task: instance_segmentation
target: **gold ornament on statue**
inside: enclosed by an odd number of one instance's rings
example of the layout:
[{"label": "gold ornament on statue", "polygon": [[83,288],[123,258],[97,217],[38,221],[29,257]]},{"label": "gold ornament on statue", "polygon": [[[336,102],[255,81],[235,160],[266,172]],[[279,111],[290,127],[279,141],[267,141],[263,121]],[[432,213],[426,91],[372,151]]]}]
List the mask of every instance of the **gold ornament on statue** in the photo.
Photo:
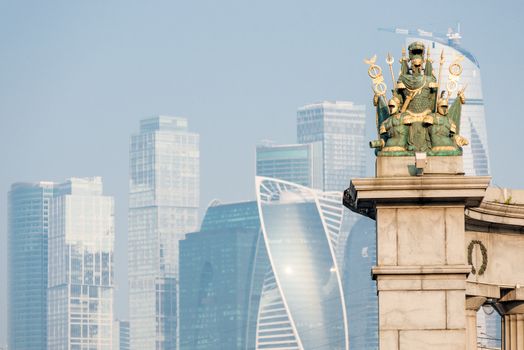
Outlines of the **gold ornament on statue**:
[{"label": "gold ornament on statue", "polygon": [[369,77],[372,79],[373,89],[375,94],[380,96],[384,96],[387,90],[387,87],[384,80],[382,73],[382,68],[375,64],[377,57],[375,54],[371,59],[365,59],[364,62],[369,65],[368,72]]},{"label": "gold ornament on statue", "polygon": [[460,55],[456,56],[453,61],[450,65],[448,69],[449,72],[447,86],[446,84],[447,90],[450,94],[458,90],[459,83],[460,79],[460,75],[462,74],[463,69],[461,64],[460,63],[464,58],[464,56]]}]

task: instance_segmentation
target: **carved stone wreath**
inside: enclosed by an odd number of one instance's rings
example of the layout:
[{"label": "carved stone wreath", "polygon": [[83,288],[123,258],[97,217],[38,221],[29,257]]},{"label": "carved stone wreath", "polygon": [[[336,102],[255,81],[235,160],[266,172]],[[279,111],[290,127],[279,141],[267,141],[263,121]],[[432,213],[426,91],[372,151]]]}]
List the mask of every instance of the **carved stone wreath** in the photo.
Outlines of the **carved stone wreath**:
[{"label": "carved stone wreath", "polygon": [[468,248],[468,264],[472,266],[472,274],[477,274],[477,270],[473,264],[473,250],[475,245],[478,245],[481,251],[482,257],[482,263],[479,270],[478,269],[478,274],[479,276],[484,274],[485,270],[486,270],[488,261],[487,250],[482,241],[478,240],[473,240],[469,243]]}]

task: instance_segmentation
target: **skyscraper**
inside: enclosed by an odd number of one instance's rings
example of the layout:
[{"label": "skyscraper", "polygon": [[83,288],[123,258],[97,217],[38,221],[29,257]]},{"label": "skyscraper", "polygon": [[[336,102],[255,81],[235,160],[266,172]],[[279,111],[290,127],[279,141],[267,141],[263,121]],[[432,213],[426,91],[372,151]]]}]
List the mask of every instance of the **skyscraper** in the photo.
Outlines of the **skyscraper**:
[{"label": "skyscraper", "polygon": [[291,182],[311,188],[323,189],[323,173],[322,142],[312,142],[314,143],[302,144],[280,145],[258,145],[256,149],[256,175],[276,178]]},{"label": "skyscraper", "polygon": [[[406,48],[412,41],[422,41],[430,51],[435,67],[440,61],[440,54],[444,49],[444,60],[441,85],[443,89],[447,86],[449,65],[454,62],[456,58],[462,56],[461,64],[463,69],[458,86],[465,87],[466,102],[462,107],[462,115],[460,129],[460,133],[469,140],[470,144],[463,147],[464,168],[466,175],[489,175],[490,171],[487,134],[481,79],[480,65],[474,55],[461,46],[460,42],[461,36],[459,32],[454,32],[451,28],[446,35],[422,30],[394,28],[385,30],[406,36]],[[449,96],[453,99],[457,96]]]},{"label": "skyscraper", "polygon": [[100,177],[94,178],[72,178],[62,184],[57,185],[56,192],[51,205],[49,241],[48,278],[48,349],[112,349],[113,303],[114,288],[113,279],[114,225],[114,198],[102,195],[102,182]]},{"label": "skyscraper", "polygon": [[343,211],[341,203],[341,192],[322,192],[281,180],[257,177],[256,182],[258,207],[264,240],[271,267],[265,277],[258,314],[256,349],[319,349],[348,350],[348,338],[346,312],[339,271],[334,250],[337,243],[342,221]]},{"label": "skyscraper", "polygon": [[[297,142],[302,143],[310,143],[317,142],[321,143],[322,154],[323,184],[322,191],[336,191],[343,192],[349,184],[350,179],[365,176],[366,168],[365,148],[367,144],[365,133],[365,122],[366,118],[364,105],[356,105],[352,102],[342,101],[331,102],[325,101],[320,103],[310,104],[299,108],[297,114]],[[346,210],[344,214],[343,225],[337,246],[336,254],[339,266],[344,267],[344,248],[352,226],[359,216]]]},{"label": "skyscraper", "polygon": [[140,132],[131,137],[130,156],[130,193],[129,216],[128,256],[130,331],[131,350],[152,350],[177,349],[177,327],[178,241],[184,238],[184,233],[196,231],[198,224],[199,190],[199,135],[188,131],[188,124],[186,118],[163,116],[158,116],[140,121]]},{"label": "skyscraper", "polygon": [[356,177],[363,177],[365,173],[365,147],[367,143],[365,137],[365,106],[343,101],[330,102],[326,101],[320,103],[310,104],[299,108],[297,114],[297,142],[302,143],[322,142],[323,174],[323,191],[338,191],[343,192],[348,185],[350,179]]},{"label": "skyscraper", "polygon": [[249,336],[255,334],[255,325],[249,322],[249,316],[252,288],[261,288],[263,273],[255,276],[255,260],[260,233],[260,223],[256,201],[225,204],[214,203],[208,208],[199,232],[187,234],[185,240],[180,241],[180,350],[246,349]]},{"label": "skyscraper", "polygon": [[9,349],[19,350],[30,349],[45,349],[47,345],[47,304],[48,242],[50,205],[54,190],[54,184],[50,182],[41,182],[37,183],[14,183],[8,196],[8,325]]}]

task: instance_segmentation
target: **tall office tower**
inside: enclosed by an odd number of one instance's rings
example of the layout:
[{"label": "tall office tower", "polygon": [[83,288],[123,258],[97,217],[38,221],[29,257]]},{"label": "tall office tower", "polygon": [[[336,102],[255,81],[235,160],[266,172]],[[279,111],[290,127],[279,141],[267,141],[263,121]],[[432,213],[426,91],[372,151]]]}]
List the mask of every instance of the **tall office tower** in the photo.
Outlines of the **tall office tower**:
[{"label": "tall office tower", "polygon": [[54,190],[54,184],[50,182],[41,182],[37,183],[16,183],[12,185],[8,197],[8,303],[8,316],[7,320],[8,332],[8,348],[16,350],[31,349],[45,349],[47,345],[47,293],[49,209]]},{"label": "tall office tower", "polygon": [[350,179],[356,177],[363,177],[365,173],[365,156],[366,152],[365,148],[367,144],[365,136],[365,106],[343,101],[329,102],[325,101],[320,103],[306,105],[298,109],[297,116],[297,141],[302,144],[306,143],[321,142],[323,157],[323,191],[343,191],[348,185]]},{"label": "tall office tower", "polygon": [[[463,48],[460,44],[461,34],[450,29],[447,34],[442,34],[421,30],[393,28],[385,30],[394,32],[403,35],[407,35],[406,42],[406,48],[412,41],[420,41],[430,48],[432,58],[434,63],[434,67],[438,67],[442,50],[444,50],[444,61],[441,86],[446,88],[449,74],[449,67],[457,57],[462,56],[461,64],[463,69],[459,83],[459,87],[467,87],[465,92],[466,102],[462,107],[462,115],[460,129],[460,133],[470,141],[469,145],[463,147],[464,168],[466,175],[489,175],[490,171],[487,134],[481,79],[480,65],[472,53]],[[454,99],[457,96],[450,96]]]},{"label": "tall office tower", "polygon": [[113,297],[114,293],[113,272],[114,230],[114,198],[102,195],[102,181],[100,177],[92,178],[72,178],[64,183],[57,185],[56,192],[51,205],[49,238],[48,279],[48,350],[69,349],[90,349],[111,350],[113,330]]},{"label": "tall office tower", "polygon": [[378,302],[376,281],[371,280],[370,273],[372,267],[376,265],[376,232],[375,221],[365,217],[361,217],[353,227],[349,236],[346,247],[346,258],[344,272],[344,290],[348,317],[350,340],[350,349],[354,350],[367,349],[378,349]]},{"label": "tall office tower", "polygon": [[308,187],[318,189],[323,189],[323,167],[322,142],[314,142],[307,144],[275,145],[258,145],[256,149],[256,175],[280,179]]},{"label": "tall office tower", "polygon": [[113,350],[130,350],[129,337],[129,321],[117,320],[114,322],[113,333]]},{"label": "tall office tower", "polygon": [[199,232],[187,234],[185,239],[180,242],[180,350],[248,349],[248,337],[254,335],[256,325],[248,320],[251,307],[253,288],[260,288],[265,270],[257,275],[253,274],[257,271],[255,266],[258,244],[261,237],[257,203],[253,201],[228,204],[214,203],[208,208]]},{"label": "tall office tower", "polygon": [[196,231],[198,224],[199,189],[199,135],[188,131],[187,119],[178,117],[158,116],[140,121],[140,132],[131,137],[130,154],[130,193],[129,216],[128,253],[130,344],[132,350],[160,350],[177,348],[177,323],[178,241],[183,239],[185,233]]},{"label": "tall office tower", "polygon": [[[337,191],[342,192],[348,187],[350,179],[365,176],[366,168],[366,152],[367,142],[365,132],[365,106],[343,101],[329,102],[325,101],[320,103],[306,105],[298,109],[297,116],[297,142],[302,143],[321,142],[322,150],[323,186],[320,188],[324,191]],[[336,252],[338,262],[340,266],[344,266],[344,249],[351,226],[358,220],[358,215],[345,210],[342,233],[339,237],[338,248]]]},{"label": "tall office tower", "polygon": [[341,202],[341,192],[322,192],[281,180],[261,177],[256,177],[257,200],[263,236],[270,262],[271,270],[265,277],[258,315],[256,349],[315,349],[348,350],[348,337],[346,311],[340,276],[334,250],[340,231],[343,213]]}]

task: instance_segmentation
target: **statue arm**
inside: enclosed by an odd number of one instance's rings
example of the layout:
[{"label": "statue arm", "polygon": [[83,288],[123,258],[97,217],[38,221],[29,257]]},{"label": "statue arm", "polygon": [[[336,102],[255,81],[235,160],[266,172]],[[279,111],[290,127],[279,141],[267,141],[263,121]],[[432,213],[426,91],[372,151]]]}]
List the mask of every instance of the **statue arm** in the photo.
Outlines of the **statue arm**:
[{"label": "statue arm", "polygon": [[379,132],[382,135],[387,134],[388,131],[392,126],[391,118],[388,118],[380,125]]}]

